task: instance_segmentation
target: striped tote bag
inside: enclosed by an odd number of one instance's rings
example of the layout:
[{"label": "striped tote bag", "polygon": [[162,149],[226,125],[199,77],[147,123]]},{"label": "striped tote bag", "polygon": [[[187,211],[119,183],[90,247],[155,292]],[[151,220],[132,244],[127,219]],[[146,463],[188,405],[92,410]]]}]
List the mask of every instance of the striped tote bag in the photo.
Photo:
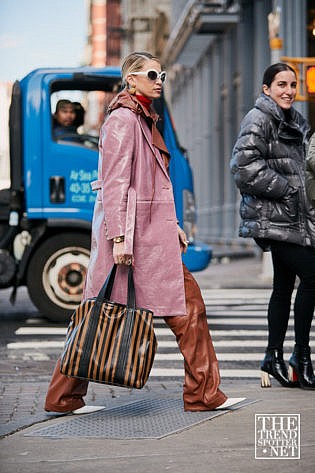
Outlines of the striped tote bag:
[{"label": "striped tote bag", "polygon": [[68,376],[101,383],[141,389],[145,384],[151,369],[157,347],[157,342],[153,326],[153,312],[147,309],[136,308],[136,302],[132,266],[129,267],[127,305],[120,304],[109,301],[114,282],[117,267],[114,265],[97,297],[82,302],[72,315],[67,332],[65,345],[61,358],[61,373]]}]

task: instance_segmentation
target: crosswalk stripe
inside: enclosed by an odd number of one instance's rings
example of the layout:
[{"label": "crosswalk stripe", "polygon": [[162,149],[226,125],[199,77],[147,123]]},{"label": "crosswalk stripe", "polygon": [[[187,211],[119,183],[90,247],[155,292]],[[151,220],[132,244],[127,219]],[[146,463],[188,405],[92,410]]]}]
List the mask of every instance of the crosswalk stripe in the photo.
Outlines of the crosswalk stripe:
[{"label": "crosswalk stripe", "polygon": [[[229,298],[233,298],[239,301],[245,298],[250,299],[254,301],[261,299],[266,300],[264,299],[269,299],[272,292],[272,288],[268,289],[223,289],[201,288],[203,298],[207,298],[207,297],[225,300]],[[296,291],[295,289],[293,292],[293,298],[295,297]]]},{"label": "crosswalk stripe", "polygon": [[[210,327],[215,324],[220,325],[267,325],[267,319],[265,318],[252,318],[248,317],[236,318],[231,317],[229,318],[211,318],[210,316],[209,321]],[[289,322],[289,326],[292,326],[294,322],[291,319]]]},{"label": "crosswalk stripe", "polygon": [[217,291],[206,289],[202,289],[201,291],[204,299],[219,299],[223,301],[230,299],[237,299],[239,302],[245,299],[255,302],[258,300],[262,300],[264,301],[269,299],[272,291],[266,292],[258,292],[256,291],[253,293],[247,291],[241,292],[236,293],[235,291]]},{"label": "crosswalk stripe", "polygon": [[225,292],[223,293],[219,292],[215,293],[215,292],[210,293],[209,290],[202,290],[202,295],[204,300],[218,300],[223,303],[229,300],[237,300],[239,304],[245,301],[249,301],[252,303],[256,303],[261,301],[264,303],[267,301],[269,301],[272,290],[267,293],[246,293],[246,292],[238,294],[234,292]]},{"label": "crosswalk stripe", "polygon": [[[216,351],[216,354],[219,361],[255,361],[259,362],[263,360],[264,354],[263,352],[255,353],[223,353]],[[177,353],[157,353],[155,357],[155,361],[179,361],[183,360],[183,355],[179,352]],[[292,351],[287,350],[284,354],[287,358],[291,355]],[[315,360],[315,354],[311,356],[312,360]]]},{"label": "crosswalk stripe", "polygon": [[237,316],[246,317],[260,316],[266,318],[266,310],[253,310],[249,311],[239,310],[224,310],[220,309],[218,310],[214,310],[210,308],[211,309],[207,311],[207,316],[211,318],[211,317],[216,316],[228,316],[233,317]]},{"label": "crosswalk stripe", "polygon": [[[234,324],[232,325],[241,324],[266,324],[267,320],[266,313],[261,317],[253,317],[254,314],[249,314],[244,316],[244,312],[237,313],[233,313],[229,312],[225,313],[212,313],[206,317],[209,324]],[[66,327],[50,327],[44,326],[40,327],[32,326],[26,326],[24,327],[20,327],[15,331],[15,335],[66,335],[67,329]],[[154,325],[156,329],[161,325],[165,327],[165,321],[156,319],[154,321]],[[289,320],[289,324],[293,325],[293,320]],[[234,315],[242,315],[242,317],[234,317]]]},{"label": "crosswalk stripe", "polygon": [[[27,349],[32,348],[36,349],[59,348],[59,349],[64,347],[64,341],[55,340],[57,341],[45,340],[37,341],[33,340],[33,341],[16,342],[12,342],[7,344],[7,348],[10,350],[17,349]],[[241,348],[258,347],[266,347],[266,340],[255,340],[243,339],[241,340],[213,340],[214,347],[224,347],[228,348],[233,347]],[[175,340],[158,340],[158,346],[162,348],[173,348],[178,346]],[[285,348],[287,346],[292,348],[292,341],[286,340],[284,344]],[[309,343],[311,347],[315,347],[315,340]]]},{"label": "crosswalk stripe", "polygon": [[[260,373],[259,369],[220,369],[220,374],[221,378],[260,378]],[[184,377],[184,368],[155,368],[153,367],[150,373],[150,377],[157,377],[161,378],[168,377]]]},{"label": "crosswalk stripe", "polygon": [[[267,330],[261,330],[251,329],[247,330],[237,329],[217,329],[209,331],[213,337],[253,337],[265,337],[269,334]],[[66,334],[66,328],[56,327],[21,327],[15,331],[15,335],[24,336],[37,336],[39,335],[56,336],[60,335],[65,336]],[[156,323],[154,329],[157,336],[174,336],[172,332],[169,328],[163,327],[161,328],[156,326]],[[294,330],[288,330],[286,335],[290,337],[294,336]]]},{"label": "crosswalk stripe", "polygon": [[231,300],[238,300],[237,304],[247,303],[254,304],[262,303],[264,304],[268,302],[270,298],[271,290],[269,294],[260,294],[252,295],[246,294],[238,296],[237,294],[211,294],[206,291],[202,290],[203,300],[215,301],[220,304],[228,302]]},{"label": "crosswalk stripe", "polygon": [[201,289],[203,293],[208,293],[221,294],[225,293],[230,294],[235,294],[239,295],[246,294],[254,295],[261,294],[267,294],[272,290],[269,288],[211,288],[207,287],[209,288],[203,288]]},{"label": "crosswalk stripe", "polygon": [[[213,340],[213,344],[215,348],[220,347],[233,348],[231,347],[240,348],[248,348],[250,347],[265,348],[267,340],[247,340],[241,339],[243,340]],[[171,340],[158,340],[159,347],[164,348],[173,348],[177,346],[176,342]],[[285,340],[284,347],[289,347],[291,350],[292,348],[294,341]],[[310,342],[310,347],[315,347],[315,341]]]},{"label": "crosswalk stripe", "polygon": [[[244,317],[241,318],[225,317],[220,318],[216,317],[208,317],[207,321],[210,326],[215,325],[263,325],[267,326],[267,318],[265,317],[258,318]],[[288,325],[293,326],[295,321],[291,320],[290,320]],[[155,326],[157,325],[156,323]]]},{"label": "crosswalk stripe", "polygon": [[64,344],[64,341],[54,341],[48,340],[42,341],[38,341],[32,340],[34,341],[16,342],[12,342],[7,344],[7,348],[10,350],[17,349],[27,349],[31,348],[35,349],[56,348],[63,348]]},{"label": "crosswalk stripe", "polygon": [[20,327],[15,331],[15,335],[66,335],[67,328],[65,327]]}]

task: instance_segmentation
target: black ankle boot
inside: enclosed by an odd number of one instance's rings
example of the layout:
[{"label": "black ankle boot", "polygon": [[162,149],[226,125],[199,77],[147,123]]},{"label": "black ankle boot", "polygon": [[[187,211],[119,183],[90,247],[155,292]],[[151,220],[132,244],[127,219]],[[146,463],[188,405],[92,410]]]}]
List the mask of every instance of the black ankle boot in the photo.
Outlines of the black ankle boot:
[{"label": "black ankle boot", "polygon": [[289,361],[290,369],[290,379],[293,381],[298,381],[299,385],[302,389],[306,389],[310,390],[315,389],[315,378],[312,365],[309,346],[303,346],[295,345],[294,350],[291,356]]},{"label": "black ankle boot", "polygon": [[261,364],[261,387],[271,387],[271,383],[269,375],[272,375],[282,386],[287,387],[295,387],[297,383],[289,381],[288,376],[287,368],[283,359],[283,350],[279,349],[267,349],[265,357]]}]

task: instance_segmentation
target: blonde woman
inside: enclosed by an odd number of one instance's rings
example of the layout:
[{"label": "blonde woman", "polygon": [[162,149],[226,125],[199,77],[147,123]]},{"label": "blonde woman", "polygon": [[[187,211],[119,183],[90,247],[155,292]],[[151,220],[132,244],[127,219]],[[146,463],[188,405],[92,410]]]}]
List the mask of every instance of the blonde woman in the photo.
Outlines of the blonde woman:
[{"label": "blonde woman", "polygon": [[[186,251],[187,241],[185,233],[177,224],[172,186],[168,171],[169,153],[156,125],[158,117],[152,108],[152,99],[160,98],[167,73],[162,70],[160,61],[149,53],[135,52],[126,57],[122,66],[122,74],[125,87],[111,102],[105,122],[101,130],[98,180],[92,183],[92,187],[97,193],[92,226],[92,241],[90,262],[87,275],[84,298],[90,298],[97,295],[113,263],[118,265],[114,289],[112,295],[113,300],[124,303],[126,299],[128,265],[133,264],[137,305],[153,310],[155,316],[163,318],[174,333],[184,358],[185,374],[183,398],[185,411],[199,411],[226,408],[240,401],[240,398],[228,399],[219,388],[220,376],[218,364],[208,328],[205,307],[198,285],[181,260],[181,253]],[[60,375],[58,363],[47,396],[45,409],[49,411],[90,411],[83,399],[87,389],[87,383]]]}]

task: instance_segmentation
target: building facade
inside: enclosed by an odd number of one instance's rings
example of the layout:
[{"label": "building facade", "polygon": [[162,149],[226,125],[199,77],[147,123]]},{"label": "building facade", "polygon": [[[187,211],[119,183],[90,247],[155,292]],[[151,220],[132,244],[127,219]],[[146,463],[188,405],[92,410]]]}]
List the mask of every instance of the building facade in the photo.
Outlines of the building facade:
[{"label": "building facade", "polygon": [[121,53],[121,4],[120,0],[89,0],[88,9],[88,32],[86,62],[90,65],[97,67],[102,67],[106,65],[119,65]]},{"label": "building facade", "polygon": [[[315,14],[312,0],[161,0],[157,3],[152,0],[120,0],[121,58],[132,51],[147,50],[160,57],[168,72],[166,95],[171,108],[181,144],[186,148],[194,171],[194,180],[198,214],[198,234],[204,241],[227,243],[250,243],[238,238],[239,209],[239,196],[229,169],[229,163],[233,146],[238,133],[241,120],[254,103],[261,90],[261,79],[265,68],[282,57],[301,57],[314,56]],[[315,126],[314,104],[304,101],[295,105]],[[108,29],[111,22],[107,19]]]},{"label": "building facade", "polygon": [[[260,92],[263,72],[268,65],[284,56],[304,57],[309,55],[310,44],[307,33],[309,4],[304,0],[288,0],[276,2],[269,0],[214,1],[202,2],[191,1],[172,1],[172,18],[177,20],[172,22],[170,36],[164,52],[163,58],[171,77],[170,90],[171,106],[181,142],[188,150],[194,173],[195,190],[198,208],[198,228],[200,237],[211,242],[231,243],[237,241],[239,218],[239,195],[229,170],[229,163],[233,146],[239,130],[241,119],[252,106]],[[278,36],[282,39],[279,50],[270,50],[268,16],[273,11],[279,12],[280,20]],[[306,116],[310,116],[309,103],[300,102],[295,105]]]}]

